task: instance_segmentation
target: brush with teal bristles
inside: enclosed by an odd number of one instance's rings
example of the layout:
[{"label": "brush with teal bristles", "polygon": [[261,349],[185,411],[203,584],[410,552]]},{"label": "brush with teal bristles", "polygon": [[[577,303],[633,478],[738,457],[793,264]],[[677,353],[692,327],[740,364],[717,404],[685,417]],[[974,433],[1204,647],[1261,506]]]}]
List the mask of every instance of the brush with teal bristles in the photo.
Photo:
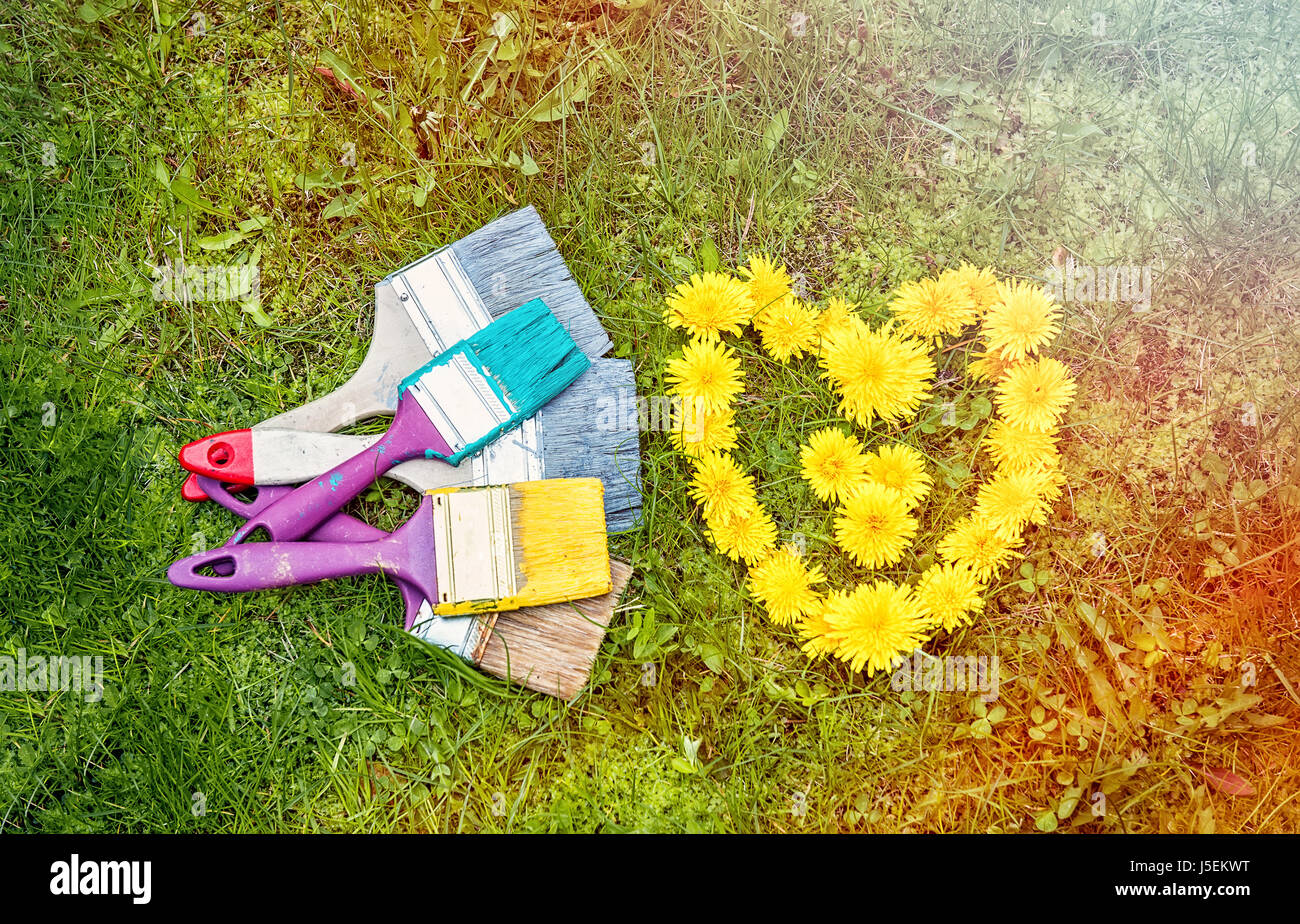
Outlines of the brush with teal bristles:
[{"label": "brush with teal bristles", "polygon": [[229,544],[237,544],[261,528],[275,541],[302,539],[393,466],[414,458],[441,459],[455,465],[532,416],[590,367],[589,361],[540,298],[532,300],[451,347],[401,383],[394,420],[382,439],[324,474],[304,484],[251,519],[232,536]]}]

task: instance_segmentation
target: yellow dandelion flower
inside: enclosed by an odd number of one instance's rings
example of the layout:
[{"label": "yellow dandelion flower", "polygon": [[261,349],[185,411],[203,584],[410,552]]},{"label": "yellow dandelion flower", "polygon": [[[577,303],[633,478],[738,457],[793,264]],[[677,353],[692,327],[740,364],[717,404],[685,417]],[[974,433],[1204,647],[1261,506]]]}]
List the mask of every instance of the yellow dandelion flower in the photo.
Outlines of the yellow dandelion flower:
[{"label": "yellow dandelion flower", "polygon": [[751,318],[759,316],[769,307],[792,292],[793,282],[785,267],[760,254],[755,254],[750,256],[746,266],[740,268],[740,273],[745,278],[748,296],[751,303]]},{"label": "yellow dandelion flower", "polygon": [[824,582],[826,577],[818,565],[806,566],[797,549],[788,545],[767,558],[749,573],[748,586],[753,597],[765,606],[768,617],[777,625],[790,625],[804,616],[820,609],[822,597],[813,589],[813,585]]},{"label": "yellow dandelion flower", "polygon": [[1017,364],[997,386],[995,399],[1000,415],[1010,424],[1018,429],[1041,433],[1051,432],[1056,428],[1075,393],[1077,387],[1066,366],[1057,360],[1044,357]]},{"label": "yellow dandelion flower", "polygon": [[1061,313],[1042,286],[1025,282],[1010,281],[999,285],[997,299],[984,316],[982,330],[986,349],[991,352],[996,351],[1006,360],[1014,361],[1022,359],[1051,342],[1060,332]]},{"label": "yellow dandelion flower", "polygon": [[847,596],[844,591],[837,590],[831,592],[818,606],[804,616],[798,625],[799,636],[804,641],[800,649],[811,658],[816,659],[832,654],[838,647],[838,640],[830,636],[832,628],[826,620],[826,615],[833,601],[838,601]]},{"label": "yellow dandelion flower", "polygon": [[857,312],[857,307],[839,296],[828,298],[826,306],[818,316],[817,325],[819,340],[818,350],[822,350],[832,337],[844,331],[854,329],[867,329],[866,323]]},{"label": "yellow dandelion flower", "polygon": [[935,365],[924,344],[912,338],[902,337],[888,331],[872,331],[864,325],[849,327],[837,333],[823,346],[821,361],[825,374],[841,397],[840,411],[861,426],[869,426],[875,416],[891,422],[912,413],[930,394],[927,385],[935,376]]},{"label": "yellow dandelion flower", "polygon": [[784,362],[814,350],[818,342],[817,329],[817,313],[803,304],[792,295],[787,295],[770,307],[754,323],[759,331],[764,349],[774,359]]},{"label": "yellow dandelion flower", "polygon": [[1022,470],[1000,471],[979,487],[974,514],[983,517],[995,531],[1008,540],[1014,540],[1028,524],[1040,525],[1045,524],[1053,495],[1053,472]]},{"label": "yellow dandelion flower", "polygon": [[734,424],[734,410],[729,407],[721,411],[708,412],[698,408],[698,402],[676,401],[670,421],[670,438],[675,448],[693,458],[698,458],[708,453],[724,451],[735,448],[737,444],[737,434]]},{"label": "yellow dandelion flower", "polygon": [[666,377],[674,393],[708,413],[720,412],[726,409],[742,388],[743,380],[740,371],[740,360],[733,349],[719,341],[697,339],[686,345],[678,356],[666,363]]},{"label": "yellow dandelion flower", "polygon": [[1017,366],[1019,362],[1003,359],[995,350],[979,354],[967,363],[967,372],[974,381],[996,383],[1002,381],[1011,370]]},{"label": "yellow dandelion flower", "polygon": [[1057,502],[1063,496],[1066,477],[1055,463],[1038,469],[1036,473],[1042,476],[1044,481],[1043,489],[1043,497],[1049,507]]},{"label": "yellow dandelion flower", "polygon": [[818,334],[825,336],[840,328],[850,325],[855,318],[860,319],[857,313],[857,306],[838,296],[832,296],[828,300],[818,319]]},{"label": "yellow dandelion flower", "polygon": [[915,535],[918,527],[916,519],[909,514],[907,503],[898,491],[873,482],[866,482],[842,501],[834,521],[834,532],[837,543],[859,565],[875,568],[896,564]]},{"label": "yellow dandelion flower", "polygon": [[888,305],[894,317],[900,322],[903,332],[922,340],[928,341],[959,333],[965,326],[974,322],[978,315],[977,307],[967,287],[950,275],[942,275],[938,278],[904,282]]},{"label": "yellow dandelion flower", "polygon": [[930,624],[947,632],[973,621],[974,616],[983,610],[985,601],[982,596],[984,588],[971,568],[965,564],[935,564],[924,570],[914,592],[918,604]]},{"label": "yellow dandelion flower", "polygon": [[971,515],[957,523],[938,544],[937,551],[941,558],[951,563],[963,565],[971,569],[977,580],[987,582],[1001,569],[1012,556],[1011,542],[1000,534],[983,516]]},{"label": "yellow dandelion flower", "polygon": [[745,475],[733,458],[726,452],[715,452],[701,456],[696,462],[691,484],[691,495],[702,508],[707,519],[724,519],[753,502],[755,495],[752,477]]},{"label": "yellow dandelion flower", "polygon": [[918,506],[928,493],[933,480],[925,471],[925,458],[912,447],[905,444],[889,444],[866,456],[866,475],[868,480],[896,490],[903,498],[909,509]]},{"label": "yellow dandelion flower", "polygon": [[949,275],[966,288],[976,306],[977,312],[984,313],[997,299],[999,282],[991,268],[978,268],[969,263],[964,262],[956,269],[945,270],[941,277]]},{"label": "yellow dandelion flower", "polygon": [[833,427],[828,427],[814,433],[800,451],[802,474],[818,498],[823,501],[835,501],[845,496],[849,490],[862,484],[866,470],[866,458],[863,454],[861,443],[855,438],[845,434]]},{"label": "yellow dandelion flower", "polygon": [[834,655],[849,663],[851,670],[858,671],[865,667],[870,677],[878,671],[891,671],[928,639],[924,617],[908,587],[896,585],[886,580],[878,580],[873,583],[860,585],[845,595],[828,598],[825,619],[830,628],[828,637],[838,643]]},{"label": "yellow dandelion flower", "polygon": [[982,444],[993,459],[999,470],[1014,470],[1027,469],[1038,470],[1056,467],[1059,461],[1057,445],[1058,439],[1054,434],[1030,431],[1017,428],[1002,420],[996,420]]},{"label": "yellow dandelion flower", "polygon": [[732,560],[742,560],[749,566],[766,559],[776,541],[776,528],[769,515],[755,502],[735,510],[724,520],[712,520],[708,522],[710,539],[717,549]]},{"label": "yellow dandelion flower", "polygon": [[708,272],[701,274],[692,274],[687,282],[676,285],[674,294],[666,298],[665,321],[670,327],[684,329],[695,336],[707,339],[716,339],[723,333],[739,334],[752,312],[748,287],[741,281],[723,273]]}]

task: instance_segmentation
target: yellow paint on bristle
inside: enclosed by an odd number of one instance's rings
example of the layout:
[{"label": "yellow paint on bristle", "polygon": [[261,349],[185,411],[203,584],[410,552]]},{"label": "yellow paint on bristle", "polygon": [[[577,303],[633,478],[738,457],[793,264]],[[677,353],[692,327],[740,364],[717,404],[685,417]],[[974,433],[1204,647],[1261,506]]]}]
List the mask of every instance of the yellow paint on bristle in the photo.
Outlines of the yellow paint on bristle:
[{"label": "yellow paint on bristle", "polygon": [[594,477],[520,482],[511,485],[512,530],[519,589],[519,606],[533,606],[606,594],[612,588],[603,498],[603,483]]},{"label": "yellow paint on bristle", "polygon": [[[516,592],[499,597],[460,599],[435,604],[432,611],[439,616],[456,616],[550,605],[605,595],[612,587],[603,502],[603,482],[593,477],[522,482],[500,487],[452,487],[429,490],[428,495],[476,494],[506,490],[511,546],[508,550]],[[454,542],[463,543],[468,537],[456,529],[459,536]],[[439,548],[439,554],[451,551]]]}]

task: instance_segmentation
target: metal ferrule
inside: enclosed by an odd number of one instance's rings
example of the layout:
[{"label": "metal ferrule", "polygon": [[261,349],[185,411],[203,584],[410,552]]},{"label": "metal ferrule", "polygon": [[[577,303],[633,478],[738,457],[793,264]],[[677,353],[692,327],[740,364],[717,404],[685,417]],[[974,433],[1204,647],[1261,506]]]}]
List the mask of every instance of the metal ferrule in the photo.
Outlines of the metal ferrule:
[{"label": "metal ferrule", "polygon": [[471,659],[479,645],[483,633],[481,617],[474,615],[445,617],[434,614],[427,599],[422,604],[414,624],[410,630],[412,634],[435,646],[447,649],[463,658]]},{"label": "metal ferrule", "polygon": [[525,419],[517,429],[508,432],[467,463],[461,465],[473,464],[474,484],[493,485],[503,485],[517,482],[541,480],[545,477],[542,429],[536,417]]},{"label": "metal ferrule", "polygon": [[518,587],[514,560],[511,522],[510,489],[506,486],[487,487],[435,492],[432,496],[436,570],[439,599],[434,606],[439,609],[475,602],[487,602],[516,597]]},{"label": "metal ferrule", "polygon": [[485,305],[467,276],[453,250],[444,248],[388,276],[385,281],[393,286],[394,292],[432,355],[437,356],[453,345],[487,326],[492,319]]},{"label": "metal ferrule", "polygon": [[429,368],[408,390],[416,399],[432,423],[447,442],[454,453],[458,453],[510,420],[513,412],[503,401],[482,370],[463,353],[457,351],[447,361]]}]

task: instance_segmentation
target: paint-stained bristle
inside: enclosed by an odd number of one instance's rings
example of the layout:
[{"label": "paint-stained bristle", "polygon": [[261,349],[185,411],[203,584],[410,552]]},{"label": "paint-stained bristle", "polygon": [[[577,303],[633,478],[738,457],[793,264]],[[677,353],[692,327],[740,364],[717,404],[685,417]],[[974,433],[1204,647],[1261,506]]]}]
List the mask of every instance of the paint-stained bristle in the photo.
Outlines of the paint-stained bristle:
[{"label": "paint-stained bristle", "polygon": [[605,594],[610,589],[609,560],[603,501],[603,484],[596,478],[575,478],[520,482],[510,485],[511,532],[519,598],[533,605]]},{"label": "paint-stained bristle", "polygon": [[624,562],[613,559],[610,570],[610,591],[602,596],[497,614],[495,626],[478,661],[480,669],[494,676],[514,681],[531,689],[567,700],[572,699],[588,681],[591,668],[619,599],[631,575],[631,567]]},{"label": "paint-stained bristle", "polygon": [[536,299],[508,313],[465,340],[482,364],[500,385],[515,409],[515,422],[534,415],[545,404],[560,393],[589,367],[590,363],[542,300]]},{"label": "paint-stained bristle", "polygon": [[569,388],[544,407],[538,414],[546,478],[599,477],[605,486],[604,498],[607,532],[614,533],[634,528],[639,524],[642,504],[640,481],[640,449],[634,373],[631,360],[599,359]]},{"label": "paint-stained bristle", "polygon": [[491,316],[498,317],[532,298],[538,298],[547,304],[584,354],[594,359],[613,348],[608,335],[572,277],[545,225],[534,208],[529,206],[498,218],[450,246]]}]

